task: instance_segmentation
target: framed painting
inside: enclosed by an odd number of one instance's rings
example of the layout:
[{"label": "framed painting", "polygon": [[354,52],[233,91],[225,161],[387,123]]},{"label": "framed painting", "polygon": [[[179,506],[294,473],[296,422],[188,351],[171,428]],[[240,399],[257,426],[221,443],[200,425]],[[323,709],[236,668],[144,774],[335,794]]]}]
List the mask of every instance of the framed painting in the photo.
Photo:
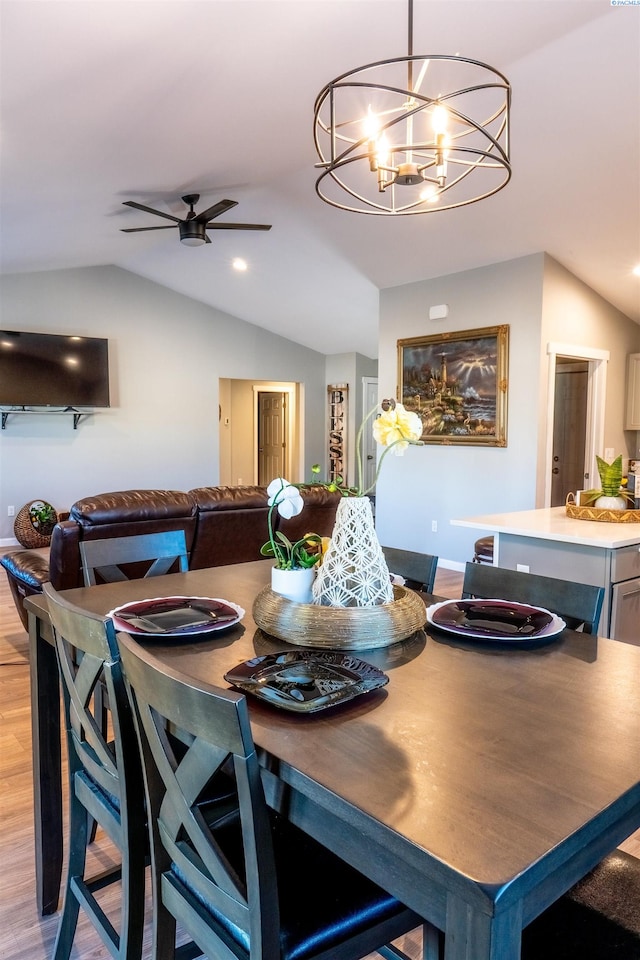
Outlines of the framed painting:
[{"label": "framed painting", "polygon": [[398,398],[407,410],[419,414],[423,425],[422,440],[427,443],[481,445],[505,447],[507,443],[508,357],[509,325],[491,327],[398,340]]}]

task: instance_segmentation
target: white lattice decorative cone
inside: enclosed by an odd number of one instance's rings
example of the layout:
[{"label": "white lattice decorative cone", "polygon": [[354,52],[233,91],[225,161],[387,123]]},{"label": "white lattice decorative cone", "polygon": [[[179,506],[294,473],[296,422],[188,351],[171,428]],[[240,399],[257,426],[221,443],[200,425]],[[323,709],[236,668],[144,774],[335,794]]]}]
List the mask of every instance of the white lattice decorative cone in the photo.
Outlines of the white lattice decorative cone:
[{"label": "white lattice decorative cone", "polygon": [[375,531],[370,500],[365,497],[342,498],[338,506],[330,545],[324,557],[313,585],[313,603],[328,606],[355,606],[370,607],[393,601],[393,590],[387,565]]}]

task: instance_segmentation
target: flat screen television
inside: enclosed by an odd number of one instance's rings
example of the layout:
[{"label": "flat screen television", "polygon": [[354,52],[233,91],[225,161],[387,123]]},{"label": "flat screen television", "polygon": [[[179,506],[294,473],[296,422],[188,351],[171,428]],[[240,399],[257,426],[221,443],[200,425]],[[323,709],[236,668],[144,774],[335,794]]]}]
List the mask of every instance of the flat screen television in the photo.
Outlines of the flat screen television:
[{"label": "flat screen television", "polygon": [[42,333],[0,330],[0,406],[23,407],[43,406],[50,407],[109,407],[109,393],[108,339]]}]

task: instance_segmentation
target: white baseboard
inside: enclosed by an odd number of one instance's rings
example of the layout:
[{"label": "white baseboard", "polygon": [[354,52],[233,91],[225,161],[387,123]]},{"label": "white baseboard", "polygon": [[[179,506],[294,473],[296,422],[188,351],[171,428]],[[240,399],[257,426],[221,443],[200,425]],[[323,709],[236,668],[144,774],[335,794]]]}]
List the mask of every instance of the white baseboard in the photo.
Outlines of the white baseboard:
[{"label": "white baseboard", "polygon": [[445,569],[456,570],[454,571],[464,572],[466,565],[464,562],[442,559],[438,558],[438,567]]},{"label": "white baseboard", "polygon": [[20,546],[19,542],[13,538],[7,538],[5,539],[0,539],[0,547],[12,547],[16,546],[16,547]]}]

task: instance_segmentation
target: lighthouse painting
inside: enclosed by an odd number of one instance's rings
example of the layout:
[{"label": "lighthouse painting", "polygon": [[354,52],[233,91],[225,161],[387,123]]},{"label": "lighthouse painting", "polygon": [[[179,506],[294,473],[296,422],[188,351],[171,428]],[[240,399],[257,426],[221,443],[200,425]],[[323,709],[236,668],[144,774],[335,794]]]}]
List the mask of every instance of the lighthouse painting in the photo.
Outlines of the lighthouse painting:
[{"label": "lighthouse painting", "polygon": [[508,345],[509,326],[504,325],[492,327],[398,340],[398,396],[407,410],[417,413],[423,424],[422,440],[428,443],[455,443],[507,446]]}]

